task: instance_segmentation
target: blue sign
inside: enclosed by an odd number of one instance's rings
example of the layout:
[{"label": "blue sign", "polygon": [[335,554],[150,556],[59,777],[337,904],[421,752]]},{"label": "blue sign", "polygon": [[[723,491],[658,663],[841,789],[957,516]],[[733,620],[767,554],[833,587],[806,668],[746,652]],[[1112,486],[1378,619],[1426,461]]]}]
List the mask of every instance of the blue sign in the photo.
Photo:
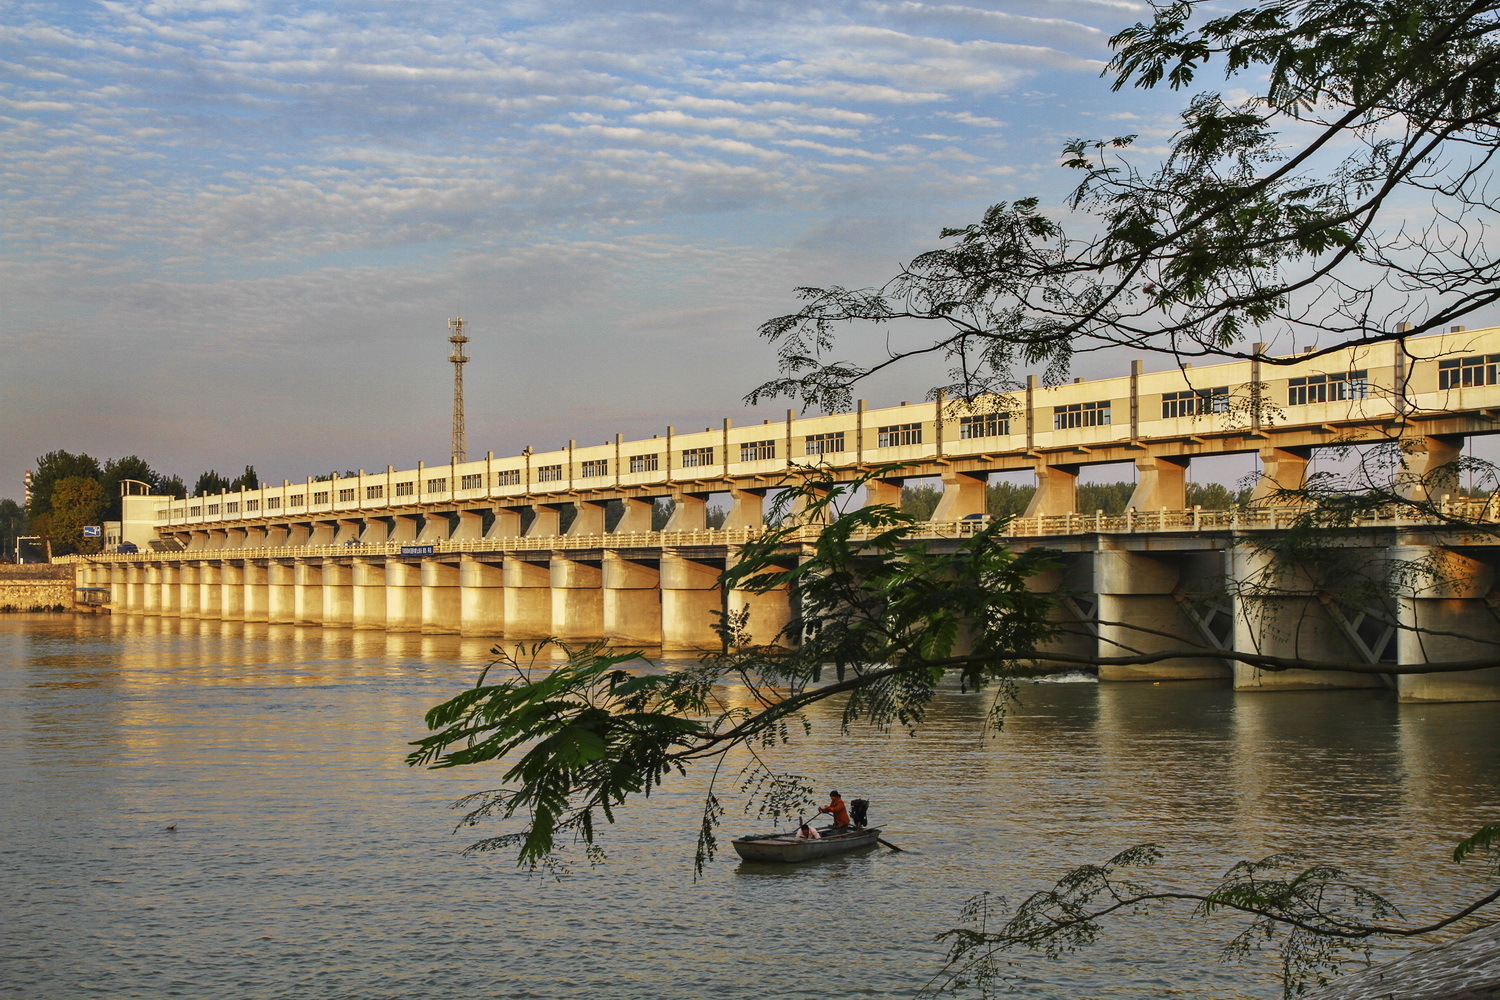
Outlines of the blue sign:
[{"label": "blue sign", "polygon": [[400,547],[400,555],[430,555],[435,553],[435,546],[430,545],[404,545]]},{"label": "blue sign", "polygon": [[101,526],[91,526],[83,526],[82,533],[83,537],[102,537],[102,530]]}]

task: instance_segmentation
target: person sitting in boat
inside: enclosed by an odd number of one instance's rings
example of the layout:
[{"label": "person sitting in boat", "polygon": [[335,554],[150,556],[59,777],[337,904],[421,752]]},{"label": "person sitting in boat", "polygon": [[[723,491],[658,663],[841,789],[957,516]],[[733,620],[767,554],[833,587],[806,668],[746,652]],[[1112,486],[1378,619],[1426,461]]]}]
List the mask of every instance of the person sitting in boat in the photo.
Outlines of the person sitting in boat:
[{"label": "person sitting in boat", "polygon": [[797,839],[808,839],[810,840],[821,839],[821,834],[807,823],[803,823],[799,828],[797,835]]},{"label": "person sitting in boat", "polygon": [[827,806],[819,807],[819,812],[831,814],[833,822],[834,832],[842,832],[850,828],[850,819],[848,811],[838,791],[833,789],[830,793],[830,802]]}]

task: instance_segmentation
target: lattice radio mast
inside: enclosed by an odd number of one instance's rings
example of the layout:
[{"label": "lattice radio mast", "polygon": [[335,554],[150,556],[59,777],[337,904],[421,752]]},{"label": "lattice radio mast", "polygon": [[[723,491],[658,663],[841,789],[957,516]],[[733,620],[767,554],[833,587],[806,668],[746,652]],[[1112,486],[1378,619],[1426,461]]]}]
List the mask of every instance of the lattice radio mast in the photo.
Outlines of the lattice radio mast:
[{"label": "lattice radio mast", "polygon": [[464,346],[470,339],[463,334],[465,322],[461,317],[447,321],[451,334],[448,341],[454,346],[449,358],[454,367],[454,393],[453,404],[451,462],[456,465],[466,462],[466,442],[463,387],[463,366],[469,359],[464,352]]}]

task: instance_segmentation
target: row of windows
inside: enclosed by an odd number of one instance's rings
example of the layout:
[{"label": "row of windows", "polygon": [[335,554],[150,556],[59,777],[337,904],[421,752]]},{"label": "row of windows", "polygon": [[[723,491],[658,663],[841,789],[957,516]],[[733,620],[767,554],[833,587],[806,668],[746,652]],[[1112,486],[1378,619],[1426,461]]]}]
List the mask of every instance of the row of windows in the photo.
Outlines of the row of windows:
[{"label": "row of windows", "polygon": [[1228,386],[1222,386],[1209,389],[1181,391],[1163,394],[1161,412],[1162,418],[1169,418],[1228,412],[1230,407],[1230,398]]},{"label": "row of windows", "polygon": [[563,478],[563,468],[561,464],[539,466],[537,469],[537,480],[540,482],[550,482],[561,481]]},{"label": "row of windows", "polygon": [[740,444],[740,462],[746,462],[771,459],[776,458],[776,442],[772,440],[755,442],[746,442]]},{"label": "row of windows", "polygon": [[969,439],[1009,435],[1010,431],[1009,415],[995,413],[963,416],[960,421],[960,439]]},{"label": "row of windows", "polygon": [[1054,407],[1054,429],[1066,429],[1107,425],[1111,424],[1111,404],[1108,400],[1080,403]]},{"label": "row of windows", "polygon": [[1323,374],[1290,379],[1288,383],[1288,405],[1296,405],[1368,398],[1370,390],[1367,369],[1346,372]]},{"label": "row of windows", "polygon": [[805,455],[818,455],[841,452],[845,450],[845,443],[844,431],[827,433],[805,436]]},{"label": "row of windows", "polygon": [[877,433],[877,447],[892,447],[922,443],[922,425],[917,422],[879,427]]},{"label": "row of windows", "polygon": [[701,467],[713,465],[713,455],[714,449],[710,447],[702,447],[700,448],[684,449],[682,453],[682,467]]},{"label": "row of windows", "polygon": [[1500,354],[1490,354],[1440,360],[1439,365],[1439,388],[1443,389],[1500,384]]}]

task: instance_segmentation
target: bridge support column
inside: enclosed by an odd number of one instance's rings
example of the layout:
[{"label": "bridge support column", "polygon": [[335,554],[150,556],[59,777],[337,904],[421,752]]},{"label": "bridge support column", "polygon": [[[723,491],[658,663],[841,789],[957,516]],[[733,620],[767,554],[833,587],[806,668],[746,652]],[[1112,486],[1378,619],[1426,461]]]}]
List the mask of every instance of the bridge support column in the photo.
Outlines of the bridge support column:
[{"label": "bridge support column", "polygon": [[1037,489],[1024,513],[1025,517],[1066,515],[1075,512],[1077,504],[1077,479],[1080,466],[1063,464],[1053,465],[1042,459],[1035,466]]},{"label": "bridge support column", "polygon": [[[1228,552],[1227,582],[1233,618],[1233,648],[1238,651],[1312,660],[1324,659],[1346,661],[1365,659],[1365,653],[1351,643],[1337,607],[1318,600],[1317,588],[1302,569],[1280,565],[1273,554],[1256,549],[1250,542],[1241,541]],[[1232,666],[1235,690],[1290,690],[1383,687],[1385,682],[1378,676],[1309,669],[1267,670],[1237,662]],[[1380,558],[1381,552],[1371,549],[1371,560]]]},{"label": "bridge support column", "polygon": [[660,646],[662,642],[662,598],[659,560],[626,558],[613,551],[606,550],[601,567],[603,592],[602,621],[603,637],[610,642],[625,645]]},{"label": "bridge support column", "polygon": [[557,551],[553,555],[550,565],[551,618],[553,634],[563,640],[584,641],[595,639],[603,635],[603,597],[601,564],[597,561],[573,558]]},{"label": "bridge support column", "polygon": [[601,535],[605,533],[605,504],[580,500],[574,502],[575,516],[566,533],[569,536]]},{"label": "bridge support column", "polygon": [[354,575],[355,571],[352,561],[325,559],[323,563],[321,590],[323,605],[323,626],[352,627],[355,623]]},{"label": "bridge support column", "polygon": [[653,499],[623,498],[623,514],[613,528],[613,534],[629,534],[648,533],[652,531],[652,522],[655,505]]},{"label": "bridge support column", "polygon": [[367,524],[363,519],[342,518],[334,522],[335,532],[329,544],[343,546],[360,543]]},{"label": "bridge support column", "polygon": [[160,613],[162,591],[160,566],[136,564],[133,568],[135,582],[138,587],[138,596],[135,606],[137,612],[146,615],[154,615]]},{"label": "bridge support column", "polygon": [[272,549],[281,549],[291,545],[292,525],[284,524],[273,524],[267,526],[265,530],[265,547]]},{"label": "bridge support column", "polygon": [[1500,701],[1500,622],[1487,602],[1496,582],[1495,554],[1491,550],[1479,558],[1432,546],[1406,544],[1393,550],[1396,560],[1422,562],[1431,568],[1423,584],[1399,599],[1397,613],[1402,629],[1397,635],[1397,661],[1403,665],[1465,660],[1494,660],[1498,665],[1494,668],[1463,672],[1397,676],[1398,699],[1403,702]]},{"label": "bridge support column", "polygon": [[309,526],[309,535],[305,543],[310,546],[330,546],[335,544],[335,539],[341,527],[340,521],[316,521]]},{"label": "bridge support column", "polygon": [[[784,587],[765,593],[752,593],[741,590],[731,590],[726,597],[726,610],[732,617],[748,611],[748,617],[743,626],[745,633],[743,645],[765,645],[780,640],[784,645],[788,639],[779,635],[791,620],[790,590]],[[794,564],[795,556],[788,556],[788,569]]]},{"label": "bridge support column", "polygon": [[697,494],[680,492],[673,495],[674,506],[671,516],[663,530],[669,532],[706,531],[706,504],[707,494]]},{"label": "bridge support column", "polygon": [[450,526],[451,530],[447,540],[456,541],[474,541],[483,537],[483,525],[484,517],[482,512],[477,510],[460,510],[455,512]]},{"label": "bridge support column", "polygon": [[387,598],[386,593],[386,567],[384,559],[379,557],[370,558],[361,557],[351,560],[352,580],[353,627],[357,629],[383,629],[386,625]]},{"label": "bridge support column", "polygon": [[973,474],[954,472],[945,472],[942,477],[943,491],[932,516],[933,521],[958,521],[970,515],[987,513],[988,507],[988,473]]},{"label": "bridge support column", "polygon": [[718,577],[724,567],[721,559],[690,558],[672,550],[663,550],[661,557],[662,643],[663,650],[711,650],[719,648],[720,640],[713,628],[721,603]]},{"label": "bridge support column", "polygon": [[1275,506],[1296,502],[1296,498],[1281,496],[1284,492],[1302,490],[1306,482],[1306,470],[1313,450],[1309,447],[1281,448],[1266,446],[1259,450],[1261,472],[1252,493],[1251,502]]},{"label": "bridge support column", "polygon": [[510,639],[539,639],[553,635],[550,560],[532,561],[508,553],[504,560],[504,608],[505,638]]},{"label": "bridge support column", "polygon": [[297,619],[295,597],[295,562],[286,560],[271,560],[265,566],[267,595],[266,612],[266,620],[271,623],[281,624],[294,623]]},{"label": "bridge support column", "polygon": [[293,622],[297,624],[315,625],[332,624],[325,618],[324,581],[325,562],[320,561],[296,560],[292,565],[292,576]]},{"label": "bridge support column", "polygon": [[430,512],[422,515],[420,531],[415,540],[421,544],[439,544],[447,541],[453,536],[453,532],[457,522],[457,517],[448,512]]},{"label": "bridge support column", "polygon": [[242,582],[240,620],[248,622],[267,622],[269,613],[269,587],[268,566],[264,560],[247,560],[240,564]]},{"label": "bridge support column", "polygon": [[729,491],[732,501],[732,506],[722,526],[726,530],[743,528],[757,530],[765,527],[765,489],[732,489]]},{"label": "bridge support column", "polygon": [[[147,613],[163,616],[181,616],[182,596],[182,563],[175,562],[168,564],[152,567],[148,571],[148,588]],[[155,595],[154,599],[149,596],[153,591]],[[151,586],[153,576],[155,586]]]},{"label": "bridge support column", "polygon": [[[1094,589],[1098,611],[1098,654],[1102,657],[1124,656],[1134,651],[1149,652],[1183,647],[1182,636],[1201,644],[1206,641],[1175,596],[1187,577],[1219,578],[1221,561],[1216,553],[1150,553],[1116,550],[1094,552]],[[1230,677],[1231,671],[1219,657],[1207,656],[1138,665],[1106,665],[1099,668],[1100,681],[1159,681]]]},{"label": "bridge support column", "polygon": [[869,480],[864,487],[865,493],[862,506],[867,507],[879,505],[884,505],[900,509],[902,504],[903,482],[896,480]]},{"label": "bridge support column", "polygon": [[1394,486],[1397,494],[1409,500],[1438,502],[1447,497],[1457,497],[1460,481],[1459,462],[1466,439],[1461,435],[1428,436],[1414,435],[1400,440],[1401,459]]},{"label": "bridge support column", "polygon": [[411,632],[421,631],[423,624],[423,610],[422,563],[407,557],[388,557],[384,563],[384,616],[383,627],[388,631]]},{"label": "bridge support column", "polygon": [[521,514],[519,509],[500,507],[494,510],[494,520],[489,530],[483,537],[490,539],[514,538],[521,536]]},{"label": "bridge support column", "polygon": [[391,527],[390,533],[383,541],[398,543],[409,544],[417,542],[419,515],[395,515],[390,518]]},{"label": "bridge support column", "polygon": [[[244,621],[245,609],[245,568],[243,563],[238,561],[223,561],[212,567],[209,574],[218,578],[216,607],[211,601],[205,603],[202,617],[215,618],[226,621]],[[213,589],[210,585],[210,599],[214,597]]]},{"label": "bridge support column", "polygon": [[1137,484],[1126,506],[1141,511],[1171,510],[1176,511],[1186,509],[1186,473],[1190,463],[1190,458],[1148,456],[1136,458]]},{"label": "bridge support column", "polygon": [[503,564],[484,562],[480,556],[464,553],[459,559],[460,585],[460,633],[465,636],[501,636],[506,634],[504,574]]},{"label": "bridge support column", "polygon": [[194,617],[202,619],[222,619],[224,610],[224,568],[222,562],[199,563],[197,606]]},{"label": "bridge support column", "polygon": [[460,591],[461,575],[458,561],[452,556],[447,560],[432,558],[424,559],[420,564],[420,593],[421,631],[425,634],[455,634],[461,632],[462,614]]},{"label": "bridge support column", "polygon": [[523,537],[548,537],[557,536],[560,532],[560,509],[559,505],[538,504],[533,506],[534,518],[525,532]]}]

